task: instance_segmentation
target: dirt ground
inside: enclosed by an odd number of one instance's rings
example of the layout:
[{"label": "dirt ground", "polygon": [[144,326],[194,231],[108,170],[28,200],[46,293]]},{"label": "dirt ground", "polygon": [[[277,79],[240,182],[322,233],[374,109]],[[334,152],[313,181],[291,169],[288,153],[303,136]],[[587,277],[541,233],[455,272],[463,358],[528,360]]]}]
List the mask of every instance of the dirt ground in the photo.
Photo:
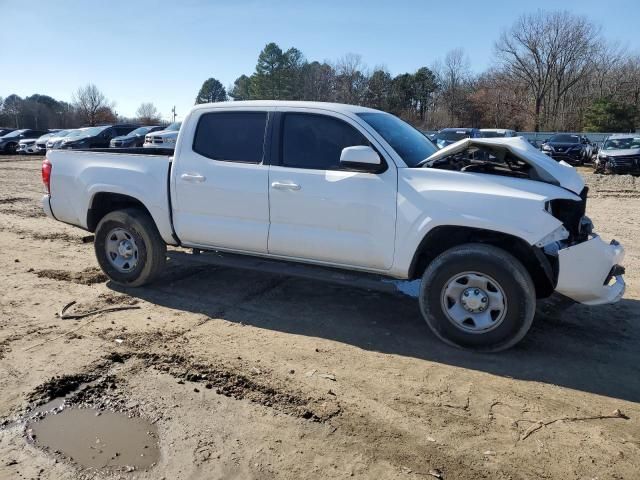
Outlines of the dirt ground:
[{"label": "dirt ground", "polygon": [[[0,426],[0,479],[136,478],[141,479],[328,479],[332,478],[469,479],[640,479],[640,179],[595,176],[582,170],[592,188],[588,211],[599,233],[626,245],[627,293],[619,304],[594,308],[574,306],[559,318],[538,316],[528,337],[513,350],[495,355],[473,354],[445,347],[430,334],[413,299],[280,276],[171,262],[162,280],[153,286],[128,290],[109,283],[97,268],[91,242],[83,243],[86,232],[46,218],[41,211],[40,158],[0,157]],[[88,469],[79,467],[59,452],[44,451],[28,441],[28,429],[19,421],[35,404],[70,392],[80,383],[89,381],[93,386],[69,401],[145,418],[157,428],[160,453],[157,464],[147,469]],[[123,306],[140,308],[107,312],[76,320],[59,318],[61,307],[76,300],[68,313]]]}]

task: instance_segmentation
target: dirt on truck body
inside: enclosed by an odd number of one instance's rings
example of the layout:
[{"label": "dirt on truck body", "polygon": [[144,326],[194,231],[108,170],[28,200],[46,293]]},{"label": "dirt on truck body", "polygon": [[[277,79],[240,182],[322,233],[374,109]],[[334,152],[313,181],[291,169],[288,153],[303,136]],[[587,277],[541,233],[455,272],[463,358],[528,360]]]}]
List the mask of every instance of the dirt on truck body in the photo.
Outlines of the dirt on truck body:
[{"label": "dirt on truck body", "polygon": [[[529,336],[514,349],[497,355],[476,354],[448,347],[431,336],[413,299],[280,275],[170,261],[161,281],[147,287],[129,290],[110,283],[99,273],[88,234],[45,217],[41,212],[40,159],[0,156],[0,469],[0,478],[80,479],[87,478],[189,479],[208,478],[390,478],[415,479],[637,478],[640,467],[640,227],[640,184],[633,178],[594,175],[581,169],[591,193],[587,211],[602,235],[626,244],[627,292],[619,304],[598,307],[574,306],[559,315],[538,313]],[[86,444],[59,443],[51,431],[80,428]],[[130,438],[119,440],[130,427]]]}]

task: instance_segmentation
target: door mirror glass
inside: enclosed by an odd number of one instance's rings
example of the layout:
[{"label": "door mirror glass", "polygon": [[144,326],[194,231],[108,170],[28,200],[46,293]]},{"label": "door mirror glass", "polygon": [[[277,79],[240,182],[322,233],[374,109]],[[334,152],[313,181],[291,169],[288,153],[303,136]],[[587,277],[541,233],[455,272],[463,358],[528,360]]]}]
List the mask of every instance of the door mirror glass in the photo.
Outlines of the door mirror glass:
[{"label": "door mirror glass", "polygon": [[381,165],[381,160],[377,152],[368,146],[352,146],[342,149],[340,159],[341,165],[347,168],[369,171],[377,171]]}]

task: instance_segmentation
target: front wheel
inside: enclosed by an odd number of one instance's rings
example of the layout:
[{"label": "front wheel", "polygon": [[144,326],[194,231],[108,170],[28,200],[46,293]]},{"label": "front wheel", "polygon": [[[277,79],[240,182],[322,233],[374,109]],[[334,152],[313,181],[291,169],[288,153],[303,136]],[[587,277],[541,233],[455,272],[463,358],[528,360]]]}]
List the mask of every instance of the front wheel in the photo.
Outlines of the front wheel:
[{"label": "front wheel", "polygon": [[144,211],[135,207],[111,212],[103,217],[97,226],[94,245],[96,256],[101,268],[112,281],[125,286],[136,287],[152,282],[162,270],[165,264],[166,256],[166,245],[160,235],[152,218]]},{"label": "front wheel", "polygon": [[500,248],[483,244],[465,244],[446,251],[433,260],[423,275],[419,300],[422,314],[433,333],[444,342],[461,348],[489,352],[505,350],[515,345],[526,335],[533,321],[536,304],[535,288],[528,272],[516,258]]}]

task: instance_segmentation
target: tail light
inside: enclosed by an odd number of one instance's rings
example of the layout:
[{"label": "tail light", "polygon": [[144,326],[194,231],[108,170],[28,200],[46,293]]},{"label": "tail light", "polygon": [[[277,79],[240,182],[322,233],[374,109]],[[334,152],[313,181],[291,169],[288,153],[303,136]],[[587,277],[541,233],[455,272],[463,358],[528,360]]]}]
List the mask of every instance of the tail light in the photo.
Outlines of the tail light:
[{"label": "tail light", "polygon": [[50,182],[52,167],[52,165],[46,157],[43,161],[41,170],[42,174],[42,180],[47,194],[50,194]]}]

